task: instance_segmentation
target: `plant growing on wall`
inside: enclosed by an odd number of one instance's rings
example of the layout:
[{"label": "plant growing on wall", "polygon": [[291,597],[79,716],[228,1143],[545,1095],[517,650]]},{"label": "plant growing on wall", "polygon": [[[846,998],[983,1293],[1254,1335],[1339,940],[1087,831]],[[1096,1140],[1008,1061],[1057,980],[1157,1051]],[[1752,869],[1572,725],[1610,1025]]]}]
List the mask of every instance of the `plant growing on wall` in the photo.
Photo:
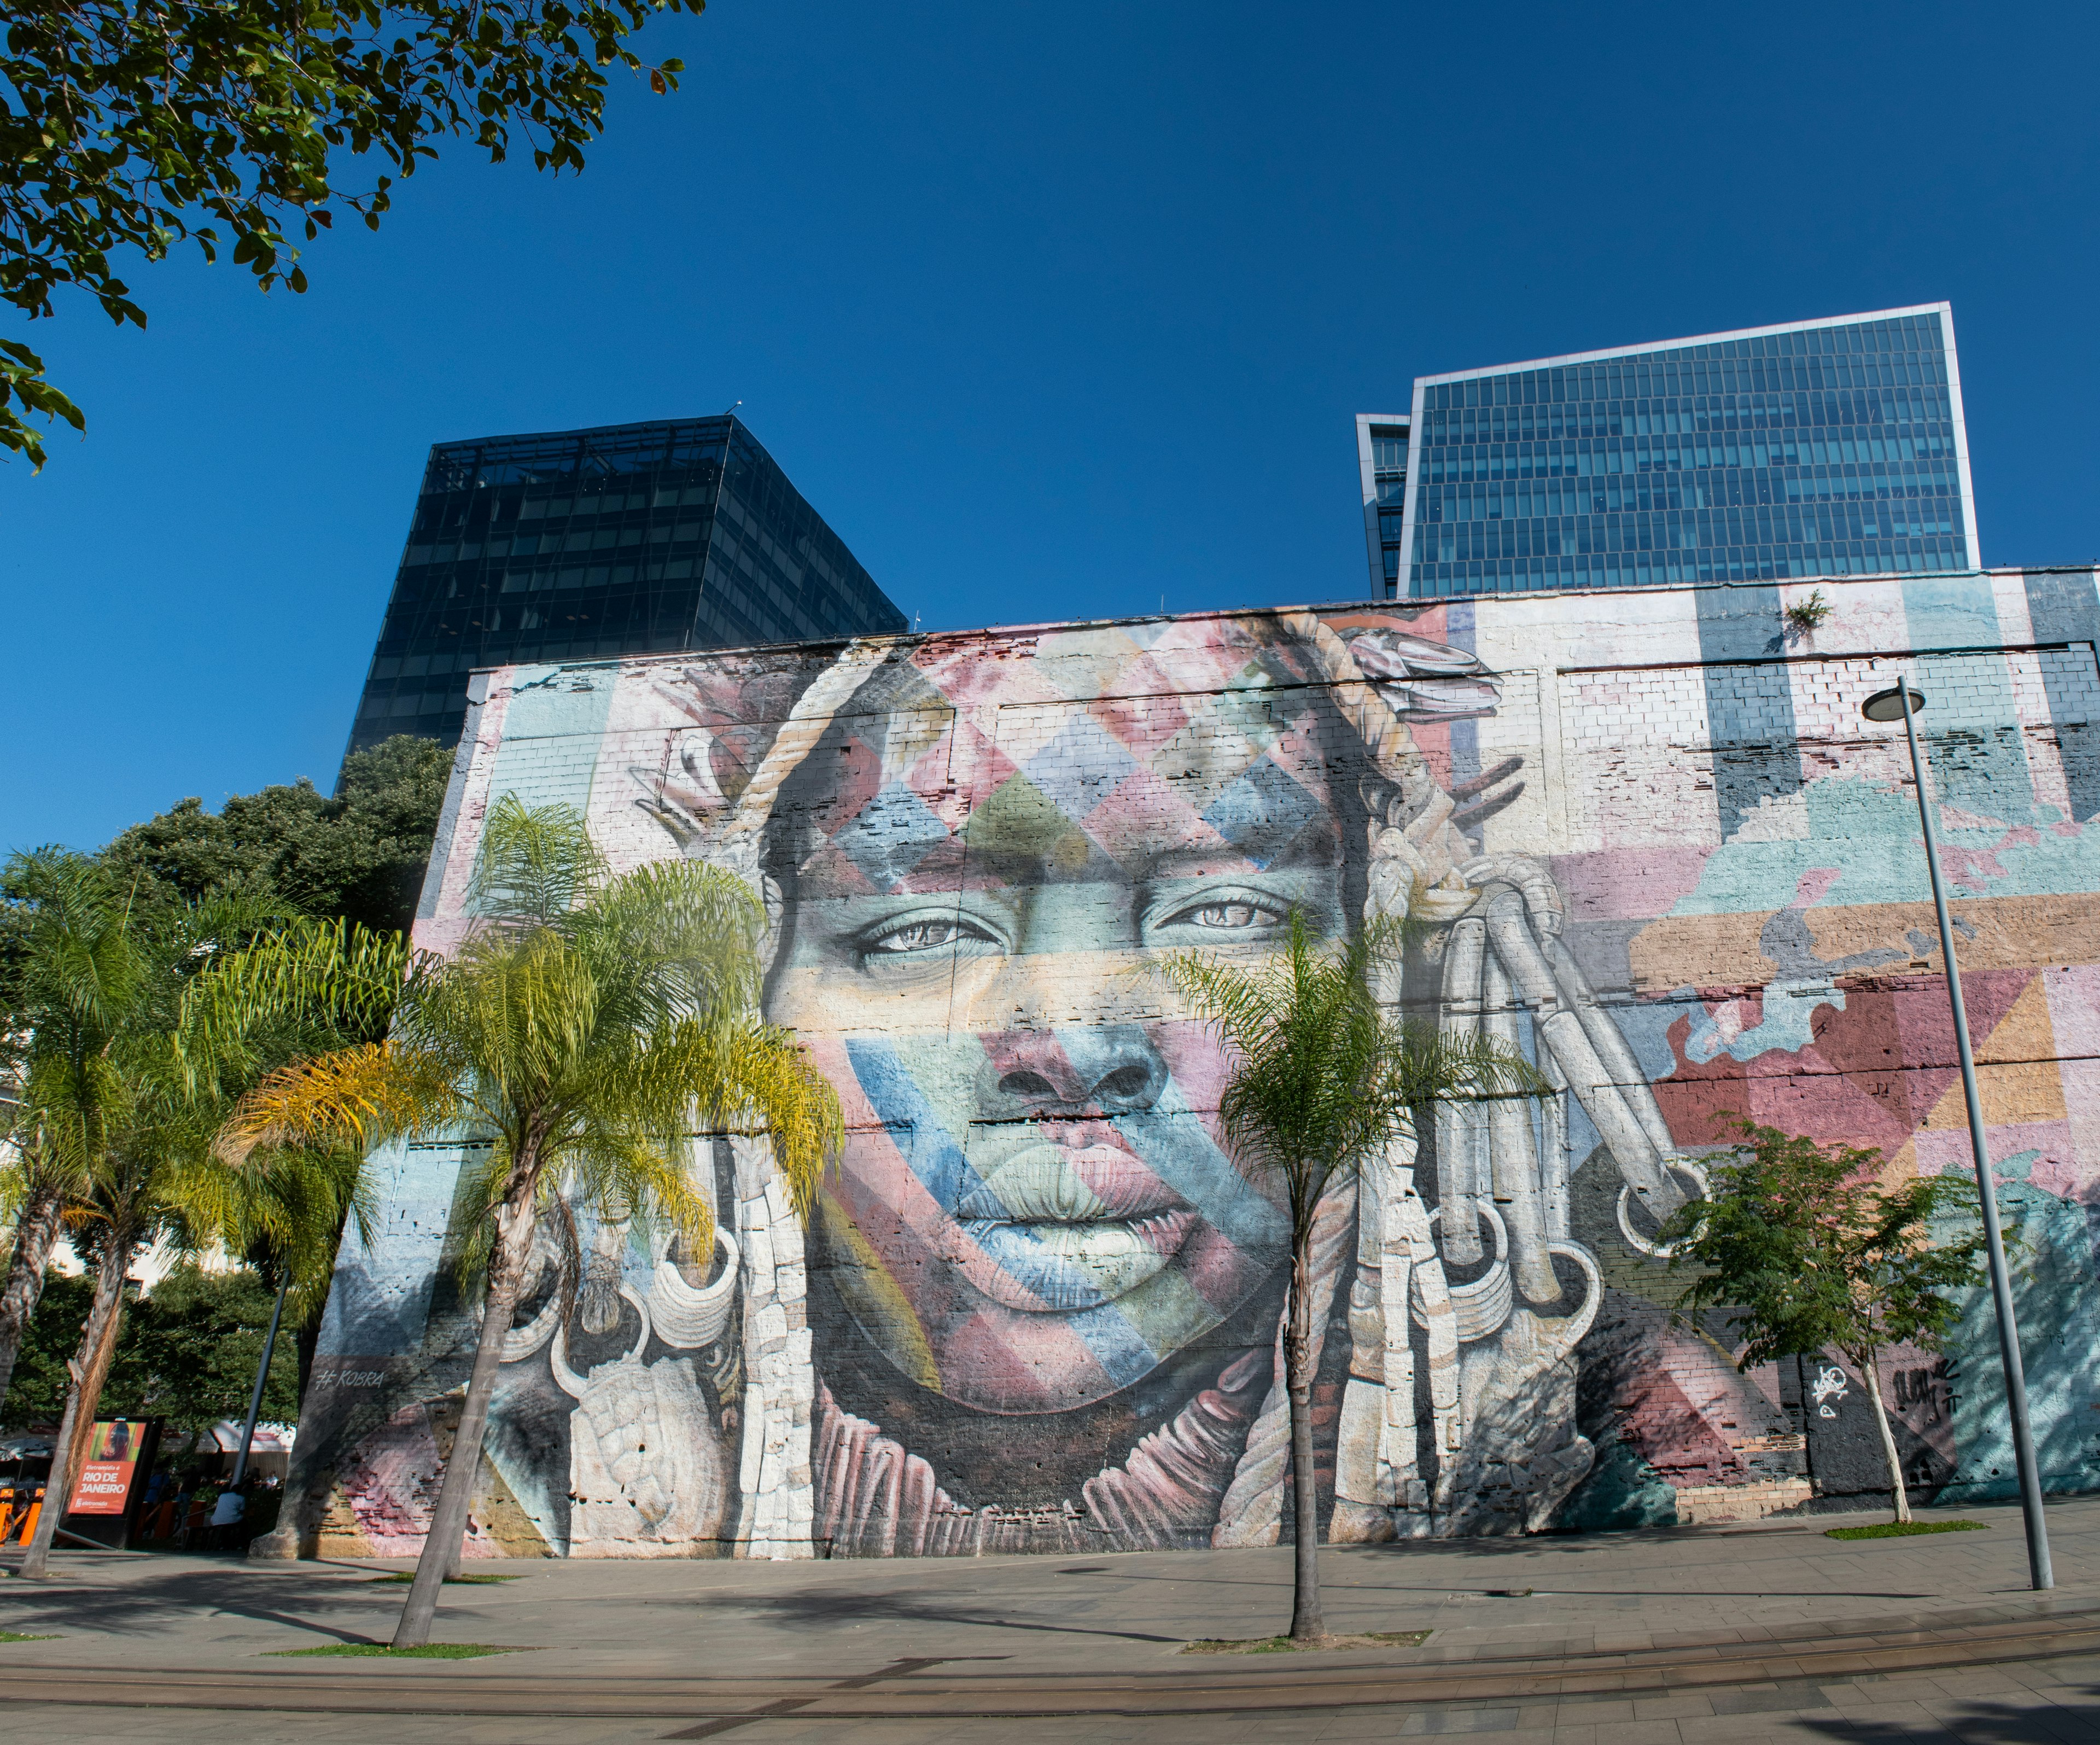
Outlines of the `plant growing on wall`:
[{"label": "plant growing on wall", "polygon": [[1313,939],[1301,914],[1293,911],[1285,949],[1268,962],[1251,967],[1214,954],[1180,954],[1165,961],[1160,972],[1198,1016],[1220,1033],[1237,1056],[1219,1104],[1220,1121],[1242,1165],[1274,1175],[1285,1189],[1291,1227],[1290,1267],[1283,1342],[1291,1433],[1295,1554],[1292,1641],[1317,1641],[1325,1637],[1317,1557],[1318,1534],[1311,1399],[1314,1365],[1312,1239],[1316,1211],[1330,1184],[1351,1173],[1410,1125],[1412,1110],[1455,1097],[1546,1095],[1546,1082],[1524,1057],[1478,1032],[1458,1037],[1426,1022],[1398,1021],[1380,1003],[1372,986],[1374,972],[1401,951],[1401,928],[1381,922],[1352,938],[1326,945]]},{"label": "plant growing on wall", "polygon": [[1710,1198],[1683,1208],[1664,1228],[1664,1241],[1674,1245],[1670,1267],[1698,1272],[1678,1299],[1680,1316],[1718,1310],[1745,1338],[1739,1370],[1785,1356],[1839,1351],[1866,1381],[1890,1477],[1895,1521],[1911,1520],[1903,1471],[1879,1381],[1881,1351],[1903,1342],[1939,1352],[1959,1314],[1948,1293],[1984,1282],[1974,1259],[1984,1244],[1980,1225],[1970,1233],[1935,1244],[1933,1224],[1974,1200],[1974,1187],[1958,1175],[1912,1179],[1890,1188],[1882,1180],[1887,1166],[1880,1150],[1819,1143],[1745,1120],[1730,1162],[1710,1161]]},{"label": "plant growing on wall", "polygon": [[1786,608],[1784,615],[1789,631],[1797,635],[1811,635],[1832,615],[1833,608],[1819,587],[1808,596]]},{"label": "plant growing on wall", "polygon": [[[441,1586],[460,1557],[498,1367],[528,1275],[537,1223],[557,1199],[674,1223],[700,1253],[712,1239],[708,1205],[690,1178],[688,1138],[695,1126],[770,1130],[778,1164],[805,1210],[843,1133],[838,1100],[789,1035],[757,1016],[764,908],[733,875],[687,861],[659,863],[612,878],[574,808],[527,808],[510,795],[490,809],[472,887],[476,926],[452,958],[417,955],[400,985],[386,1041],[307,1057],[267,1077],[222,1134],[222,1151],[238,1159],[258,1146],[350,1139],[365,1148],[389,1135],[470,1132],[492,1143],[465,1188],[487,1210],[478,1227],[482,1325],[461,1417],[395,1646],[426,1643]],[[289,998],[328,1002],[349,976],[320,954],[263,951],[247,962],[248,998],[259,1009]]]}]

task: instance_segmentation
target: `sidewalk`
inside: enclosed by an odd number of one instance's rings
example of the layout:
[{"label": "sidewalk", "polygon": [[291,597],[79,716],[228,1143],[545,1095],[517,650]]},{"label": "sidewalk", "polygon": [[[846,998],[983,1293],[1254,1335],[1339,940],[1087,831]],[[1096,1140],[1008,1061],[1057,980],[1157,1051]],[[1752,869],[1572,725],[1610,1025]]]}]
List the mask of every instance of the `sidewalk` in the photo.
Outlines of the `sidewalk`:
[{"label": "sidewalk", "polygon": [[0,1628],[54,1637],[0,1646],[0,1700],[17,1726],[80,1739],[218,1739],[231,1723],[261,1738],[474,1742],[731,1737],[742,1745],[1140,1740],[1153,1744],[1485,1733],[1511,1742],[1822,1739],[2100,1740],[2100,1499],[2050,1505],[2058,1590],[2030,1594],[2017,1509],[1970,1510],[1988,1531],[1846,1544],[1822,1536],[1833,1516],[1731,1528],[1326,1549],[1321,1555],[1330,1628],[1343,1633],[1431,1631],[1422,1646],[1308,1655],[1182,1655],[1191,1639],[1268,1636],[1287,1626],[1291,1584],[1288,1551],[763,1565],[721,1562],[474,1563],[513,1582],[448,1589],[435,1637],[532,1651],[445,1664],[262,1659],[273,1650],[387,1637],[405,1589],[372,1581],[379,1564],[241,1564],[197,1558],[58,1558],[50,1585],[0,1581]]}]

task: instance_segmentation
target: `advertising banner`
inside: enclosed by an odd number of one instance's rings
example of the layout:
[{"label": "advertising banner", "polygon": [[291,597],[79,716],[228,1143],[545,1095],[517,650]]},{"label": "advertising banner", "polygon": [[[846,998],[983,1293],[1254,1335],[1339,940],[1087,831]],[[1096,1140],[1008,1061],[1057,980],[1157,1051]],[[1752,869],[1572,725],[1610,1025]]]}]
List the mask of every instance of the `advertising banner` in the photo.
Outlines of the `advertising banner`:
[{"label": "advertising banner", "polygon": [[124,1515],[146,1437],[144,1424],[120,1419],[97,1422],[67,1512],[74,1514]]}]

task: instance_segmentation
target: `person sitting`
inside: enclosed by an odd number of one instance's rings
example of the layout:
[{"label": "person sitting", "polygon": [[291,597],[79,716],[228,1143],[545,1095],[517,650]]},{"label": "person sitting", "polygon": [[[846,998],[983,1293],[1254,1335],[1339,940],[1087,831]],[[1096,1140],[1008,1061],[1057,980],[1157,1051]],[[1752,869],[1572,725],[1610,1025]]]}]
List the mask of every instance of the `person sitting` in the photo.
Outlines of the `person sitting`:
[{"label": "person sitting", "polygon": [[218,1494],[210,1518],[210,1534],[208,1549],[218,1550],[230,1549],[240,1536],[240,1526],[246,1505],[245,1487],[229,1485]]}]

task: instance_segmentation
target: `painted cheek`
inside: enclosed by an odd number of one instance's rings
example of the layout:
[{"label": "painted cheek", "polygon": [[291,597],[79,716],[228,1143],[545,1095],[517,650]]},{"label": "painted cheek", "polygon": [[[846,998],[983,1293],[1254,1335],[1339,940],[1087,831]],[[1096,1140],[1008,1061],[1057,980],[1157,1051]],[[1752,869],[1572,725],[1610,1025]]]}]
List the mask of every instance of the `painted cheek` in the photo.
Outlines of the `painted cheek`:
[{"label": "painted cheek", "polygon": [[1167,1065],[1187,1105],[1200,1112],[1215,1111],[1230,1073],[1224,1051],[1213,1033],[1204,1025],[1186,1020],[1167,1020],[1146,1025],[1147,1038]]},{"label": "painted cheek", "polygon": [[951,1227],[900,1154],[880,1136],[849,1135],[837,1176],[828,1191],[835,1205],[874,1254],[923,1324],[951,1311],[955,1294],[942,1248],[943,1234]]},{"label": "painted cheek", "polygon": [[809,1037],[806,1042],[811,1063],[838,1095],[848,1132],[880,1129],[883,1121],[860,1086],[844,1039],[837,1036],[818,1033]]},{"label": "painted cheek", "polygon": [[767,1003],[769,1016],[776,1022],[813,1031],[922,1033],[946,1029],[950,1003],[951,966],[945,958],[938,963],[901,963],[871,975],[810,964],[795,964],[778,978]]},{"label": "painted cheek", "polygon": [[1273,1262],[1265,1262],[1208,1225],[1199,1225],[1190,1236],[1176,1262],[1191,1287],[1220,1317],[1231,1312],[1257,1286]]},{"label": "painted cheek", "polygon": [[[1218,1107],[1231,1074],[1228,1057],[1212,1032],[1193,1022],[1175,1020],[1148,1025],[1145,1029],[1152,1045],[1167,1067],[1176,1089],[1212,1140],[1229,1158],[1233,1154],[1218,1116]],[[1267,1183],[1251,1176],[1265,1193],[1272,1192]]]}]

